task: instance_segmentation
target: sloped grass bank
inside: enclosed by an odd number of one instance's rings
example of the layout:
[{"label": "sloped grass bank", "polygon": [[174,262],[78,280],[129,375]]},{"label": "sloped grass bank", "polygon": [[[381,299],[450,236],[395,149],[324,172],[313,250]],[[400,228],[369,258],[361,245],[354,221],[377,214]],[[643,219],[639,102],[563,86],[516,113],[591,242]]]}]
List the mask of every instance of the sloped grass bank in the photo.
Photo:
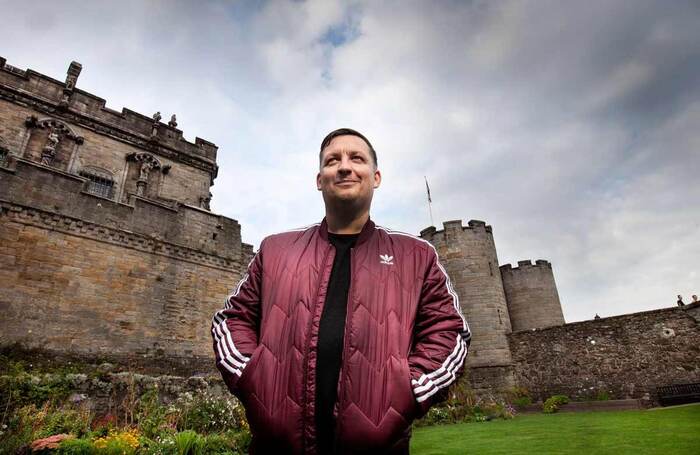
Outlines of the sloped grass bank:
[{"label": "sloped grass bank", "polygon": [[542,414],[522,415],[508,421],[498,420],[487,422],[415,428],[410,451],[413,455],[481,454],[696,454],[700,453],[700,404],[679,407],[638,411],[600,412],[588,412],[546,415]]}]

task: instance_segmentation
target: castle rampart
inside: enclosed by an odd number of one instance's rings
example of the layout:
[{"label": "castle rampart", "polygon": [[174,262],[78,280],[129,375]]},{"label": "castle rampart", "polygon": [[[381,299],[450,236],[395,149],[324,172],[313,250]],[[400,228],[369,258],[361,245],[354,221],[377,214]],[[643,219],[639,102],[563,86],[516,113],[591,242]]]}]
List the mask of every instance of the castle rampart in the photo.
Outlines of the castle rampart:
[{"label": "castle rampart", "polygon": [[545,260],[537,260],[534,265],[530,260],[518,261],[518,267],[513,268],[510,264],[502,265],[500,269],[513,331],[518,331],[560,325],[565,323],[551,264]]},{"label": "castle rampart", "polygon": [[656,387],[669,384],[700,382],[700,333],[697,320],[692,313],[700,304],[682,309],[676,307],[572,323],[547,328],[511,333],[509,338],[518,384],[528,389],[535,399],[545,399],[554,394],[564,394],[576,399],[595,398],[601,394],[614,398],[641,398],[648,393],[653,400]]}]

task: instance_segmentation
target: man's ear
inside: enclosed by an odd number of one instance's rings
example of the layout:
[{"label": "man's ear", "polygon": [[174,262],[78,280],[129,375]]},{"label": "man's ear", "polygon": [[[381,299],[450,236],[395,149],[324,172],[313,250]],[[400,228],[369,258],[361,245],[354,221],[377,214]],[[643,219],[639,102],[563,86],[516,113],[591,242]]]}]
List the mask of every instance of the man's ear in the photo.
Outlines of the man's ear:
[{"label": "man's ear", "polygon": [[320,191],[321,191],[321,176],[320,171],[317,175],[316,180],[317,186],[317,190]]},{"label": "man's ear", "polygon": [[381,174],[379,170],[378,169],[374,171],[374,189],[380,188],[379,187],[381,183]]}]

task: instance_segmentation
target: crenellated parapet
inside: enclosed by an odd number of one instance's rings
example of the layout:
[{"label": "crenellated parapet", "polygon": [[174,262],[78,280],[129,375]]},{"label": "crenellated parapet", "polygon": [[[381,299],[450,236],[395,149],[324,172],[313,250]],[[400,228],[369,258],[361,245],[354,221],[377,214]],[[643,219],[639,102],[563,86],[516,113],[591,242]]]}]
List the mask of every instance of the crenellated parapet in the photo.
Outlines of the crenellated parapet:
[{"label": "crenellated parapet", "polygon": [[77,88],[77,83],[82,67],[79,63],[73,61],[69,67],[65,81],[60,81],[30,69],[22,70],[7,64],[5,59],[0,57],[0,99],[25,106],[48,117],[57,118],[154,153],[161,156],[208,172],[213,183],[219,170],[216,164],[217,145],[197,137],[194,143],[187,141],[183,136],[182,130],[178,129],[176,119],[172,116],[169,122],[163,122],[159,112],[150,117],[123,107],[121,112],[108,108],[104,99]]},{"label": "crenellated parapet", "polygon": [[517,267],[513,267],[509,264],[502,265],[500,269],[513,331],[527,330],[561,325],[565,323],[551,264],[549,261],[539,259],[534,262],[530,260],[519,260]]},{"label": "crenellated parapet", "polygon": [[478,234],[492,234],[492,227],[483,221],[477,220],[470,220],[466,226],[464,226],[462,220],[452,220],[443,222],[443,230],[437,230],[435,226],[428,227],[420,231],[420,237],[431,242],[440,242],[450,238],[450,237],[464,232]]},{"label": "crenellated parapet", "polygon": [[500,266],[501,271],[511,271],[515,272],[523,270],[528,270],[534,267],[540,267],[547,268],[551,270],[552,266],[550,262],[542,259],[537,259],[539,260],[535,260],[534,265],[532,260],[521,260],[516,263],[519,264],[515,267],[508,263]]}]

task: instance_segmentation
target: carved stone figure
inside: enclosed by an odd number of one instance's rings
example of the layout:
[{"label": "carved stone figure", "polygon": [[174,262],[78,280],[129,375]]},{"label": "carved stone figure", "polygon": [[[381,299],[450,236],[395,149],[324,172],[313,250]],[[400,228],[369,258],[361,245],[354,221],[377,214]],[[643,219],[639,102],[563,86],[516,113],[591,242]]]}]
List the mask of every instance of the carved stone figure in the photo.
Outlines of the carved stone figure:
[{"label": "carved stone figure", "polygon": [[211,192],[209,192],[207,197],[201,197],[200,200],[200,207],[206,210],[211,210],[210,207],[210,203],[212,199],[212,195],[213,196]]},{"label": "carved stone figure", "polygon": [[159,111],[153,115],[153,117],[154,123],[153,121],[151,136],[151,140],[155,140],[157,136],[159,123],[162,118],[162,117]]},{"label": "carved stone figure", "polygon": [[154,168],[155,164],[153,161],[148,160],[144,160],[141,164],[139,174],[139,181],[143,181],[145,182],[148,180],[148,176],[151,170]]},{"label": "carved stone figure", "polygon": [[51,129],[47,137],[47,141],[42,151],[41,164],[50,165],[54,158],[56,154],[56,149],[58,144],[60,140],[59,136],[54,129]]},{"label": "carved stone figure", "polygon": [[138,167],[138,177],[136,181],[136,195],[141,197],[145,196],[149,181],[149,175],[153,169],[161,169],[161,164],[155,157],[147,153],[140,153],[136,154],[131,154],[127,156],[127,160],[135,163]]},{"label": "carved stone figure", "polygon": [[174,113],[171,117],[170,121],[168,123],[169,126],[174,128],[177,127],[177,121],[176,116]]}]

